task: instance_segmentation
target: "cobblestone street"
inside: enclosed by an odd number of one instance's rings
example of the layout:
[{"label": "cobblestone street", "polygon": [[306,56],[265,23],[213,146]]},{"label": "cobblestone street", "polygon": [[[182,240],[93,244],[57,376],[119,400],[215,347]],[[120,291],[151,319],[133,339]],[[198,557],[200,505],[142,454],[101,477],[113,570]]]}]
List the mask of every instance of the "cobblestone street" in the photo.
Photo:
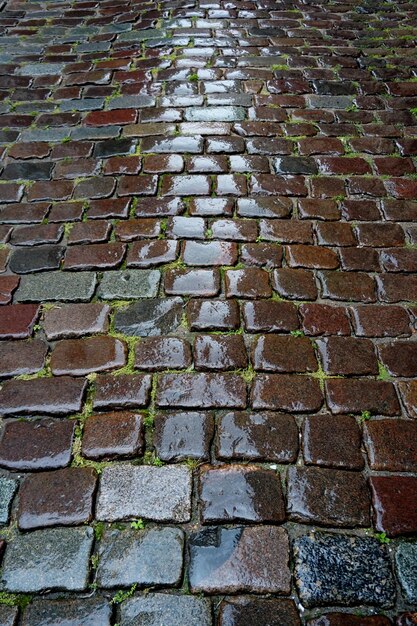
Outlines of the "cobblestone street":
[{"label": "cobblestone street", "polygon": [[417,626],[417,12],[413,0],[0,0],[0,560],[0,626]]}]

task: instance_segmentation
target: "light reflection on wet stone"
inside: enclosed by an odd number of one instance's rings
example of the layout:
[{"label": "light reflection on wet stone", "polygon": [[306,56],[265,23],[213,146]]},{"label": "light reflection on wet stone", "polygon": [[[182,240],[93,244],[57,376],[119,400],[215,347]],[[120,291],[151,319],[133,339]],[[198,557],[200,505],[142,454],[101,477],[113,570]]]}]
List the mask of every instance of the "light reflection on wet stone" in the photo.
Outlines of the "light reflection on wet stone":
[{"label": "light reflection on wet stone", "polygon": [[248,591],[258,593],[290,593],[290,572],[288,567],[289,547],[286,531],[282,528],[270,526],[244,527],[231,528],[211,527],[191,536],[190,543],[190,571],[189,575],[190,585],[193,592],[220,593],[233,593],[237,591]]}]

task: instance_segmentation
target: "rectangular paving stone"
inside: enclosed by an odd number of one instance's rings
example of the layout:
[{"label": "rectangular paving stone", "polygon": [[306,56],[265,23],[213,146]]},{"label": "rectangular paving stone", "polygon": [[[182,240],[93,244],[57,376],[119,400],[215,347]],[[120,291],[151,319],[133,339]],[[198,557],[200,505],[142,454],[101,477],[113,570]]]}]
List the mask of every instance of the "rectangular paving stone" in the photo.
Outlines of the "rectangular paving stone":
[{"label": "rectangular paving stone", "polygon": [[376,414],[392,416],[400,414],[400,408],[395,389],[392,383],[385,381],[365,379],[355,379],[333,379],[325,382],[327,400],[330,410],[333,414],[348,413],[361,413],[366,410]]},{"label": "rectangular paving stone", "polygon": [[372,503],[374,514],[374,524],[378,532],[383,532],[392,537],[403,535],[415,534],[417,531],[417,509],[415,505],[417,500],[417,477],[413,476],[391,474],[386,476],[373,476],[369,479],[372,492]]},{"label": "rectangular paving stone", "polygon": [[398,545],[395,555],[395,563],[397,576],[399,579],[405,599],[411,604],[416,605],[417,603],[417,542],[414,541],[409,543],[403,542]]},{"label": "rectangular paving stone", "polygon": [[[73,304],[65,306],[58,306],[44,312],[43,327],[46,335],[49,340],[81,336],[85,334],[105,333],[108,329],[108,318],[110,310],[109,306],[97,303],[90,303],[86,304]],[[32,306],[30,305],[18,305],[21,306]]]},{"label": "rectangular paving stone", "polygon": [[114,465],[104,469],[100,479],[100,485],[97,500],[97,519],[109,521],[138,518],[139,517],[159,521],[165,521],[184,522],[190,520],[191,506],[191,472],[184,466],[170,466],[160,467],[124,465]]},{"label": "rectangular paving stone", "polygon": [[33,374],[40,371],[44,365],[48,347],[44,342],[39,339],[33,339],[26,341],[0,341],[0,377],[6,377]]},{"label": "rectangular paving stone", "polygon": [[223,301],[225,300],[206,300],[192,299],[187,304],[187,318],[191,330],[224,330],[224,331],[237,329],[240,324],[238,303],[233,300]]},{"label": "rectangular paving stone", "polygon": [[68,301],[89,301],[94,293],[96,282],[96,275],[92,272],[69,272],[54,271],[50,272],[44,272],[34,275],[25,275],[21,277],[19,286],[15,294],[15,301],[19,302]]},{"label": "rectangular paving stone", "polygon": [[247,522],[279,523],[285,521],[285,513],[280,476],[275,472],[251,465],[243,466],[236,465],[228,465],[217,468],[206,466],[201,470],[199,482],[199,492],[200,510],[202,523],[222,523]]},{"label": "rectangular paving stone", "polygon": [[34,77],[32,76],[55,75],[61,75],[65,65],[64,63],[46,63],[28,63],[23,65],[15,72],[17,75]]},{"label": "rectangular paving stone", "polygon": [[246,384],[241,376],[234,374],[222,374],[166,374],[159,377],[157,396],[157,406],[168,408],[174,407],[195,408],[219,408],[223,407],[246,408]]},{"label": "rectangular paving stone", "polygon": [[98,551],[99,561],[97,572],[97,582],[99,586],[104,588],[125,587],[135,584],[142,586],[171,586],[179,584],[181,578],[183,563],[183,532],[178,528],[159,527],[139,531],[130,529],[106,531],[100,542]]},{"label": "rectangular paving stone", "polygon": [[390,561],[386,547],[381,545],[377,539],[320,532],[304,536],[295,540],[294,548],[295,558],[295,577],[300,598],[304,606],[311,607],[327,605],[355,605],[367,604],[385,607],[392,606],[395,596],[395,587],[390,565]]},{"label": "rectangular paving stone", "polygon": [[95,392],[93,402],[94,409],[101,408],[111,409],[120,408],[137,408],[146,406],[149,400],[151,388],[151,375],[129,375],[123,374],[118,376],[108,375],[98,375],[95,381]]},{"label": "rectangular paving stone", "polygon": [[96,472],[93,468],[85,467],[71,467],[48,472],[35,473],[26,477],[20,488],[19,495],[18,520],[19,528],[24,530],[57,525],[63,526],[80,524],[90,522],[92,517],[93,498],[96,482]]},{"label": "rectangular paving stone", "polygon": [[100,598],[81,598],[83,599],[46,600],[38,599],[34,601],[24,610],[22,626],[47,626],[48,622],[58,626],[110,626],[111,608],[110,604],[104,599]]},{"label": "rectangular paving stone", "polygon": [[353,99],[351,96],[339,95],[309,95],[305,98],[307,99],[308,106],[314,109],[346,109],[352,106]]},{"label": "rectangular paving stone", "polygon": [[370,526],[370,496],[365,479],[361,473],[338,470],[307,467],[299,467],[291,466],[287,478],[287,508],[291,518],[300,522],[331,526],[351,527],[360,526]]},{"label": "rectangular paving stone", "polygon": [[334,416],[326,414],[321,414],[306,417],[303,424],[302,435],[304,461],[306,465],[318,465],[318,466],[361,470],[364,466],[364,458],[361,450],[362,436],[361,430],[356,420],[353,416],[344,415]]},{"label": "rectangular paving stone", "polygon": [[238,107],[232,107],[226,106],[218,107],[211,106],[207,107],[191,107],[186,109],[185,114],[185,120],[192,122],[226,122],[239,121],[245,119],[245,109]]},{"label": "rectangular paving stone", "polygon": [[178,328],[181,322],[183,307],[183,302],[181,298],[151,298],[140,301],[120,310],[116,311],[115,318],[115,330],[127,335],[147,337],[150,336],[159,336],[175,332]]},{"label": "rectangular paving stone", "polygon": [[214,431],[214,424],[213,417],[210,413],[198,412],[171,412],[164,414],[162,413],[155,416],[155,426],[153,443],[155,447],[158,457],[162,460],[168,462],[185,460],[189,458],[201,460],[209,460],[209,451]]},{"label": "rectangular paving stone", "polygon": [[149,152],[152,153],[199,153],[203,151],[203,141],[202,137],[195,136],[193,137],[180,137],[160,138],[150,137],[142,140],[142,152],[145,153]]},{"label": "rectangular paving stone", "polygon": [[240,412],[232,412],[220,417],[217,427],[216,438],[216,457],[225,460],[241,460],[266,461],[283,463],[294,462],[297,457],[299,435],[297,425],[293,416],[271,412]]},{"label": "rectangular paving stone", "polygon": [[165,275],[165,293],[168,295],[182,295],[198,297],[209,297],[217,295],[220,289],[220,277],[217,270],[195,269],[175,269],[173,270],[168,270]]},{"label": "rectangular paving stone", "polygon": [[59,528],[35,531],[31,533],[17,535],[7,546],[3,563],[2,580],[3,588],[9,592],[34,593],[41,591],[50,590],[82,591],[87,588],[90,555],[94,537],[93,530],[88,527],[83,528]]},{"label": "rectangular paving stone", "polygon": [[248,362],[244,340],[242,336],[236,335],[197,335],[194,341],[194,363],[195,369],[202,370],[232,370],[245,369]]},{"label": "rectangular paving stone", "polygon": [[321,407],[323,403],[323,397],[318,380],[306,376],[298,375],[272,374],[260,374],[254,380],[251,393],[252,405],[254,409],[271,409],[296,412],[309,412],[318,411]]},{"label": "rectangular paving stone", "polygon": [[191,366],[192,360],[190,344],[184,340],[177,337],[150,337],[144,338],[135,346],[135,356],[134,367],[139,370],[160,371],[167,369],[186,369]]},{"label": "rectangular paving stone", "polygon": [[59,379],[53,378],[42,378],[27,380],[11,380],[4,383],[0,392],[0,411],[3,415],[16,414],[62,414],[75,413],[81,410],[86,384],[85,380],[65,376]]},{"label": "rectangular paving stone", "polygon": [[317,370],[317,363],[313,347],[309,339],[304,337],[281,336],[272,334],[260,336],[252,350],[252,361],[255,369],[263,371],[290,372],[305,372]]},{"label": "rectangular paving stone", "polygon": [[415,472],[417,469],[417,423],[411,420],[385,419],[380,420],[372,420],[364,424],[364,440],[367,450],[371,469],[382,471]]},{"label": "rectangular paving stone", "polygon": [[76,425],[75,420],[59,420],[46,418],[38,420],[7,420],[2,431],[0,443],[0,466],[13,470],[24,470],[29,471],[45,469],[54,469],[65,466],[70,464],[73,438]]},{"label": "rectangular paving stone", "polygon": [[288,536],[284,529],[274,526],[261,526],[257,527],[236,527],[232,528],[210,527],[191,536],[189,544],[190,548],[190,563],[189,580],[191,588],[194,593],[204,592],[209,594],[220,593],[235,593],[239,591],[286,594],[290,591],[289,551]]},{"label": "rectangular paving stone", "polygon": [[84,425],[82,444],[82,455],[93,460],[131,457],[141,456],[144,442],[143,439],[143,416],[125,411],[94,415],[88,417]]},{"label": "rectangular paving stone", "polygon": [[172,626],[184,626],[184,624],[203,626],[212,626],[211,607],[210,600],[190,595],[179,595],[159,593],[150,593],[123,602],[121,609],[121,617],[120,626],[130,626],[135,623],[141,624],[141,622],[147,626],[161,626],[161,624]]},{"label": "rectangular paving stone", "polygon": [[109,300],[116,299],[130,299],[151,298],[157,296],[160,279],[160,272],[157,270],[131,270],[125,270],[108,272],[104,272],[103,277],[100,283],[97,294],[100,298]]},{"label": "rectangular paving stone", "polygon": [[92,337],[77,339],[64,339],[57,342],[52,352],[50,363],[51,370],[54,375],[59,376],[70,374],[77,376],[82,376],[91,373],[120,368],[124,366],[127,360],[127,347],[125,342],[109,336],[104,336],[100,337]]},{"label": "rectangular paving stone", "polygon": [[219,626],[249,626],[254,625],[261,626],[265,625],[272,626],[300,626],[301,623],[296,606],[293,600],[270,598],[265,598],[259,599],[252,596],[239,596],[235,598],[232,597],[222,600],[219,609]]},{"label": "rectangular paving stone", "polygon": [[17,274],[29,274],[34,272],[59,269],[64,250],[62,246],[47,245],[45,246],[37,246],[33,248],[22,247],[14,250],[10,256],[9,265],[10,270]]}]

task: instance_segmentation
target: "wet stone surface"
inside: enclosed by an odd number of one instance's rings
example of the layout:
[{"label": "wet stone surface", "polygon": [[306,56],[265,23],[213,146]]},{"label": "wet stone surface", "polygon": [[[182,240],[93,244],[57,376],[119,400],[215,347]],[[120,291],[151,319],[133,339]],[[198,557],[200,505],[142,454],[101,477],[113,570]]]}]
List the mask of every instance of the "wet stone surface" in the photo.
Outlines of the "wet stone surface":
[{"label": "wet stone surface", "polygon": [[413,476],[405,476],[392,474],[388,476],[372,476],[370,479],[375,526],[380,532],[384,532],[389,536],[394,536],[406,534],[414,534],[417,530],[417,511],[414,505],[417,492],[417,478]]},{"label": "wet stone surface", "polygon": [[249,459],[254,461],[289,462],[296,460],[298,448],[298,429],[293,416],[270,412],[249,413],[243,412],[232,412],[223,416],[218,424],[216,443],[217,457],[225,460],[230,459],[240,460]]},{"label": "wet stone surface", "polygon": [[23,375],[34,374],[42,369],[44,364],[47,351],[47,345],[40,340],[34,339],[34,340],[14,342],[15,341],[4,341],[0,343],[0,377],[8,377]]},{"label": "wet stone surface", "polygon": [[402,472],[405,471],[416,471],[417,465],[417,424],[411,421],[388,419],[382,420],[373,420],[366,424],[364,437],[368,453],[369,460],[371,468],[375,470],[385,470]]},{"label": "wet stone surface", "polygon": [[230,598],[222,601],[219,611],[219,626],[250,626],[255,623],[258,626],[300,626],[301,622],[296,608],[292,600],[267,598],[259,599],[248,596],[242,596],[235,598]]},{"label": "wet stone surface", "polygon": [[96,471],[91,468],[67,468],[49,472],[43,472],[30,475],[26,477],[21,487],[19,494],[18,523],[20,529],[26,530],[58,525],[62,526],[82,524],[91,521],[92,515],[93,499],[96,483]]},{"label": "wet stone surface", "polygon": [[189,344],[182,339],[171,337],[166,337],[162,338],[156,337],[145,338],[136,345],[135,352],[135,368],[142,370],[150,370],[155,371],[167,369],[185,369],[191,365],[191,350]]},{"label": "wet stone surface", "polygon": [[187,317],[191,330],[202,330],[206,331],[213,330],[233,330],[239,326],[239,309],[237,303],[232,301],[212,300],[203,300],[191,299],[187,305]]},{"label": "wet stone surface", "polygon": [[85,423],[82,444],[82,453],[85,457],[97,460],[139,456],[143,448],[143,419],[141,415],[127,412],[116,412],[97,415],[93,415],[88,418]]},{"label": "wet stone surface", "polygon": [[315,415],[306,417],[303,426],[303,456],[306,464],[328,467],[351,469],[363,469],[364,461],[361,451],[361,432],[356,420],[350,416]]},{"label": "wet stone surface", "polygon": [[291,518],[297,521],[315,523],[320,525],[348,527],[353,526],[368,526],[370,521],[369,509],[370,505],[370,499],[365,480],[361,474],[338,470],[313,468],[289,467],[287,488],[288,510]]},{"label": "wet stone surface", "polygon": [[188,408],[210,408],[223,407],[244,408],[246,404],[246,386],[243,379],[239,375],[231,374],[190,374],[176,375],[166,374],[160,377],[157,399],[157,403],[160,407],[167,408],[174,406]]},{"label": "wet stone surface", "polygon": [[213,437],[214,429],[213,417],[210,413],[194,412],[179,412],[177,413],[159,414],[155,416],[154,444],[158,457],[163,461],[169,462],[189,459],[208,460],[210,444]]},{"label": "wet stone surface", "polygon": [[134,375],[122,374],[118,376],[106,375],[98,375],[95,381],[95,392],[93,402],[94,409],[109,409],[132,408],[137,408],[146,406],[149,400],[151,388],[151,377],[148,375]]},{"label": "wet stone surface", "polygon": [[16,304],[2,307],[2,314],[0,318],[0,339],[9,338],[18,339],[28,337],[30,334],[38,315],[39,309],[38,305],[32,304]]},{"label": "wet stone surface", "polygon": [[61,589],[71,591],[77,591],[84,590],[87,585],[90,553],[93,541],[93,532],[91,528],[54,528],[56,529],[39,530],[16,537],[13,542],[9,543],[6,552],[3,563],[2,584],[7,591],[28,593],[51,589]]},{"label": "wet stone surface", "polygon": [[97,598],[84,598],[81,600],[39,600],[28,606],[24,611],[22,625],[25,626],[46,626],[52,622],[58,626],[94,626],[99,623],[102,626],[110,626],[111,610],[111,606],[103,599]]},{"label": "wet stone surface", "polygon": [[194,534],[190,540],[190,585],[194,592],[204,591],[208,593],[234,593],[238,591],[254,591],[258,593],[289,593],[290,573],[288,567],[288,540],[285,530],[271,526],[263,526],[255,528],[238,527],[232,528],[211,527]]},{"label": "wet stone surface", "polygon": [[53,373],[58,376],[69,374],[80,376],[95,372],[120,368],[126,363],[126,346],[124,342],[110,337],[92,337],[84,339],[71,339],[58,341],[53,351],[51,359],[51,368]]},{"label": "wet stone surface", "polygon": [[108,316],[111,309],[106,305],[94,303],[92,304],[83,304],[63,306],[57,307],[45,312],[43,327],[46,335],[49,340],[64,338],[77,337],[87,334],[104,333],[108,331]]},{"label": "wet stone surface", "polygon": [[191,497],[191,476],[189,471],[185,466],[173,467],[161,467],[122,465],[116,465],[111,467],[105,468],[100,478],[100,485],[97,500],[97,516],[99,520],[111,521],[136,518],[141,517],[152,520],[181,522],[188,521],[190,517]]},{"label": "wet stone surface", "polygon": [[4,525],[8,523],[11,504],[14,496],[17,489],[18,485],[17,481],[12,478],[8,478],[7,476],[0,476],[0,524]]},{"label": "wet stone surface", "polygon": [[99,287],[98,292],[99,297],[105,300],[150,298],[157,295],[160,276],[159,270],[126,270],[124,271],[110,272],[105,272]]},{"label": "wet stone surface", "polygon": [[130,586],[135,583],[145,586],[160,586],[175,585],[179,583],[182,571],[183,535],[180,529],[172,528],[160,528],[141,531],[129,530],[117,530],[107,531],[100,543],[99,564],[97,571],[97,582],[100,587],[109,588]]},{"label": "wet stone surface", "polygon": [[117,312],[115,318],[115,329],[119,332],[129,335],[148,336],[158,336],[167,334],[176,331],[181,321],[183,301],[179,298],[152,299],[147,300],[143,300]]},{"label": "wet stone surface", "polygon": [[184,623],[195,624],[199,624],[199,626],[212,626],[211,613],[209,601],[206,599],[194,596],[157,593],[149,593],[149,594],[129,600],[123,603],[121,610],[121,626],[129,626],[132,624],[140,622],[147,626],[158,626],[162,623],[172,626],[183,626]]},{"label": "wet stone surface", "polygon": [[0,595],[0,623],[16,626],[278,626],[417,625],[414,554],[417,531],[417,273],[417,109],[415,8],[410,0],[346,0],[193,2],[92,2],[0,0],[0,418],[0,559],[6,583]]},{"label": "wet stone surface", "polygon": [[31,275],[26,275],[22,277],[16,295],[16,302],[38,302],[55,300],[62,301],[78,301],[83,302],[88,301],[93,295],[96,283],[96,278],[94,272],[79,272],[75,273],[69,272],[62,273],[58,271],[54,272],[43,272],[35,276]]},{"label": "wet stone surface", "polygon": [[283,521],[285,517],[284,506],[280,477],[274,472],[261,469],[255,466],[247,466],[243,468],[239,466],[228,465],[218,469],[204,468],[200,475],[200,485],[199,494],[201,505],[201,518],[203,523],[260,522],[278,523]]},{"label": "wet stone surface", "polygon": [[417,542],[411,542],[409,543],[403,542],[398,547],[395,554],[395,558],[396,572],[402,588],[404,597],[406,601],[413,605],[417,603]]},{"label": "wet stone surface", "polygon": [[54,469],[70,464],[72,443],[76,423],[67,420],[41,419],[32,421],[8,420],[4,426],[0,443],[0,465],[11,470],[25,470]]},{"label": "wet stone surface", "polygon": [[375,539],[339,535],[328,533],[316,533],[312,535],[307,535],[295,541],[295,550],[296,584],[303,604],[308,607],[338,604],[346,605],[367,604],[379,606],[391,606],[394,600],[395,589],[386,549]]}]

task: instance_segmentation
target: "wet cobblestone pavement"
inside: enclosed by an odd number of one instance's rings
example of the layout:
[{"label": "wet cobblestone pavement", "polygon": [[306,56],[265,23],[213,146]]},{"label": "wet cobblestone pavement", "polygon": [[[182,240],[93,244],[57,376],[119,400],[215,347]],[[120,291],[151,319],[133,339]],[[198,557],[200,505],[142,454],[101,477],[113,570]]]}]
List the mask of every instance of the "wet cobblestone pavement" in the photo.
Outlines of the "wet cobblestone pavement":
[{"label": "wet cobblestone pavement", "polygon": [[415,2],[404,0],[160,0],[5,1],[0,2],[0,310],[0,525],[0,626],[410,626],[417,624],[417,116],[417,22]]}]

